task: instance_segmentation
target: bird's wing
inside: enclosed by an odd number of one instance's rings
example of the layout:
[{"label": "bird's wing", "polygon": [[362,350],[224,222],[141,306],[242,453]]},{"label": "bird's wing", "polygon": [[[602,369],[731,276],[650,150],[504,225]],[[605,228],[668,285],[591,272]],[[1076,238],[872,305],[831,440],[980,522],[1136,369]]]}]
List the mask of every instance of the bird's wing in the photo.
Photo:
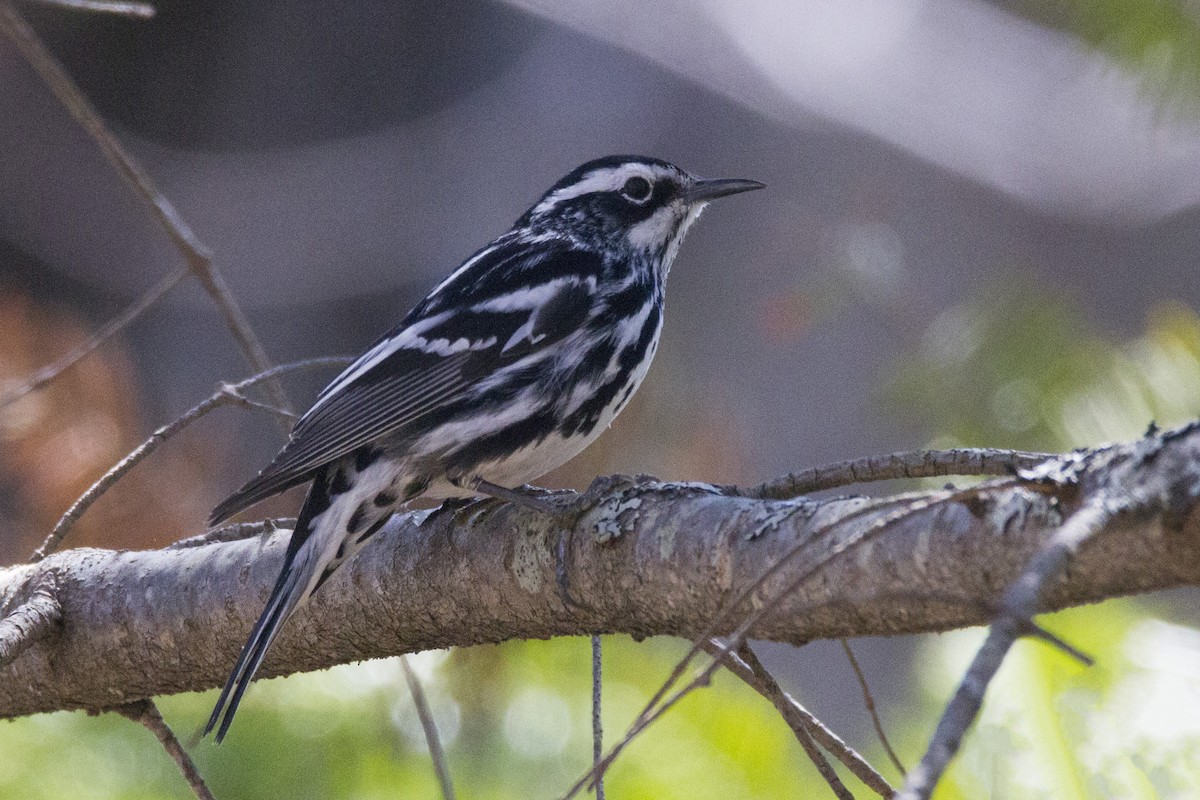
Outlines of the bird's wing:
[{"label": "bird's wing", "polygon": [[[215,524],[265,498],[310,479],[319,468],[348,455],[382,437],[402,434],[407,427],[418,431],[421,418],[462,398],[478,380],[527,356],[545,350],[581,326],[596,307],[597,278],[601,264],[598,256],[560,244],[558,257],[549,257],[546,243],[520,248],[490,248],[477,255],[408,315],[404,321],[331,382],[293,429],[289,442],[260,474],[215,508],[209,522]],[[573,268],[561,269],[565,261]]]}]

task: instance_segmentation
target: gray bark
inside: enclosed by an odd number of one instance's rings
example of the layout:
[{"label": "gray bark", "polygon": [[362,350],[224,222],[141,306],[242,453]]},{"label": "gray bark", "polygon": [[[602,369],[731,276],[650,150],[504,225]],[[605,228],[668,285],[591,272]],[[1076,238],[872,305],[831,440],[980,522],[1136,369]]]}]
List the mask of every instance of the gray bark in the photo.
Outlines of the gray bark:
[{"label": "gray bark", "polygon": [[[396,518],[286,626],[259,675],[272,676],[433,648],[597,632],[697,637],[734,596],[793,548],[804,544],[801,554],[764,584],[755,597],[770,598],[843,542],[900,508],[890,499],[756,500],[707,485],[605,480],[579,498],[586,512],[557,520],[522,508],[492,503],[460,514],[419,512]],[[1076,454],[1026,480],[1001,479],[985,492],[918,511],[825,565],[752,630],[755,638],[797,643],[823,638],[939,631],[986,622],[997,599],[1068,514],[1096,493],[1156,491],[1153,511],[1112,520],[1044,594],[1044,608],[1053,609],[1136,592],[1200,583],[1200,433],[1189,429],[1086,455]],[[97,710],[157,695],[208,689],[222,683],[277,574],[288,534],[157,551],[71,550],[0,572],[0,612],[13,612],[53,573],[62,620],[47,636],[33,643],[0,673],[0,717],[11,717],[60,709]],[[560,538],[565,537],[570,591],[581,607],[564,605],[555,579]],[[734,629],[741,615],[732,615],[719,633]]]}]

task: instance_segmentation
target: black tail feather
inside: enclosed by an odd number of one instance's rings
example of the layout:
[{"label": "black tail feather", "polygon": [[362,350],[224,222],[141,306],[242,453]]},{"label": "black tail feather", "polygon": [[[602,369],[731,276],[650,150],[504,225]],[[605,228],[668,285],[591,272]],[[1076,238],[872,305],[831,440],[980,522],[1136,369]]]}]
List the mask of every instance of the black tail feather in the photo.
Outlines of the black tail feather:
[{"label": "black tail feather", "polygon": [[311,535],[313,518],[328,507],[329,501],[325,470],[320,470],[315,477],[288,545],[283,566],[264,609],[244,646],[201,735],[206,736],[216,728],[215,742],[220,743],[226,735],[243,695],[252,681],[268,650],[289,617],[303,599],[313,568],[309,559],[300,556],[301,548]]},{"label": "black tail feather", "polygon": [[238,513],[270,497],[314,478],[311,473],[286,476],[263,473],[244,485],[214,508],[208,519],[208,526],[217,525]]},{"label": "black tail feather", "polygon": [[288,605],[287,586],[289,575],[286,569],[278,581],[270,599],[239,656],[238,660],[225,685],[202,734],[206,736],[220,723],[214,740],[219,743],[224,739],[246,689],[252,680],[267,651],[277,634],[286,616],[283,612]]}]

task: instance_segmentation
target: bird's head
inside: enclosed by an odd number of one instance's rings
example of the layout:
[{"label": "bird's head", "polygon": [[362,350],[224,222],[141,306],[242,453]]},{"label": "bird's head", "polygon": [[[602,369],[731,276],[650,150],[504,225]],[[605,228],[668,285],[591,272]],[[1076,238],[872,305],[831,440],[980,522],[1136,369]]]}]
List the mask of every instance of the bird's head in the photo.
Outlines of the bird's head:
[{"label": "bird's head", "polygon": [[518,222],[518,226],[564,233],[590,246],[622,252],[638,252],[668,268],[686,230],[708,203],[717,198],[764,187],[760,182],[741,179],[700,179],[665,161],[641,156],[611,156],[584,163],[556,183]]}]

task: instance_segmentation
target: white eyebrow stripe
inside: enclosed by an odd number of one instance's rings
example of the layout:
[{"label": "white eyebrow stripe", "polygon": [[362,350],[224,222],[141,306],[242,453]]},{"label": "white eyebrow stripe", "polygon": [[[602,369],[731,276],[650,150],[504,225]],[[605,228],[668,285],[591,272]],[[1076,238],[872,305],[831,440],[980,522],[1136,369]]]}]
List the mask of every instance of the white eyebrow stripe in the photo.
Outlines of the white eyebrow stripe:
[{"label": "white eyebrow stripe", "polygon": [[652,182],[670,175],[669,171],[662,168],[640,163],[630,163],[614,167],[604,167],[589,173],[577,182],[553,192],[534,207],[533,211],[534,215],[543,213],[564,202],[590,193],[617,190],[631,177],[642,177]]}]

